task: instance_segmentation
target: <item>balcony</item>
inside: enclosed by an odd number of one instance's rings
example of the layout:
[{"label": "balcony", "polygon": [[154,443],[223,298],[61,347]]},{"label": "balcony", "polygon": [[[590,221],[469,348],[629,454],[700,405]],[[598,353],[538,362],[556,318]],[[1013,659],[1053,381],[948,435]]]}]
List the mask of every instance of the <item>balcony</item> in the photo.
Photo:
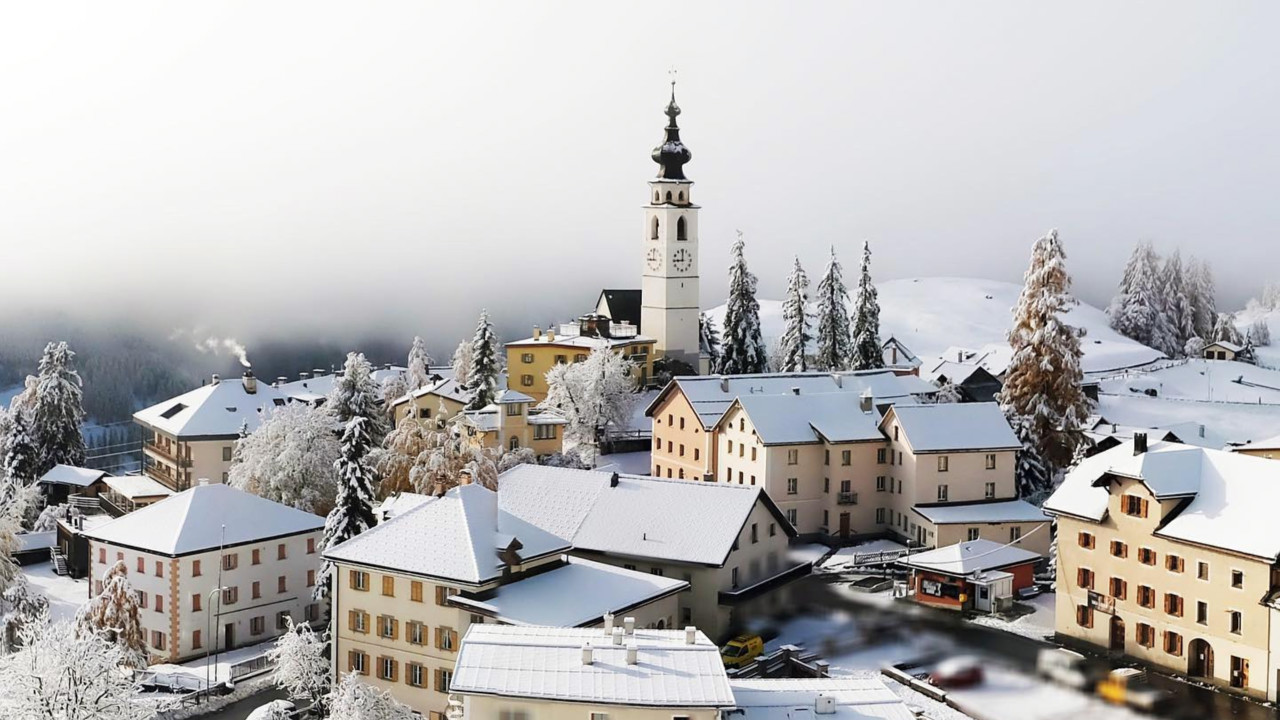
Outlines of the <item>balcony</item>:
[{"label": "balcony", "polygon": [[149,441],[143,444],[144,451],[178,467],[184,468],[189,467],[191,463],[189,459],[182,459],[172,450],[172,446],[166,446]]},{"label": "balcony", "polygon": [[856,505],[858,501],[858,492],[839,492],[837,495],[837,505]]}]

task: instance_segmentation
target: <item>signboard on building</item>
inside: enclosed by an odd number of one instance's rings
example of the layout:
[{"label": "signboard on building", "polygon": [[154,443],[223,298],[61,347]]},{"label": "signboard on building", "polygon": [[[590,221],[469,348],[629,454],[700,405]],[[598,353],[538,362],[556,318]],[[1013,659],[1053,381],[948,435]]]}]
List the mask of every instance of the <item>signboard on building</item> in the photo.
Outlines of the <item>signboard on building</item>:
[{"label": "signboard on building", "polygon": [[1115,597],[1113,597],[1090,591],[1088,594],[1088,605],[1096,611],[1108,614],[1114,614]]}]

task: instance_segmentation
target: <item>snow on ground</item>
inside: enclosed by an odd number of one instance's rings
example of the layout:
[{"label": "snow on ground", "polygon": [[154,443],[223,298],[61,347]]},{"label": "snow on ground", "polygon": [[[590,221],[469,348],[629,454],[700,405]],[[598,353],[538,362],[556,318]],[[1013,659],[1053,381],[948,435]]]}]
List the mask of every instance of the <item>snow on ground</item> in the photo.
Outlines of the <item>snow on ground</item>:
[{"label": "snow on ground", "polygon": [[789,547],[787,554],[788,559],[796,563],[812,562],[816,563],[828,554],[832,552],[830,547],[819,543],[811,543]]},{"label": "snow on ground", "polygon": [[1061,686],[999,666],[986,665],[984,682],[972,688],[956,689],[949,692],[950,697],[962,709],[978,714],[986,720],[1077,720],[1084,717],[1093,720],[1140,720],[1150,717],[1126,708],[1108,704],[1094,696]]},{"label": "snow on ground", "polygon": [[[881,312],[881,338],[895,336],[926,362],[953,346],[977,348],[990,343],[1004,343],[1012,320],[1011,312],[1021,292],[1021,284],[973,278],[930,277],[892,280],[877,282]],[[1142,365],[1164,357],[1161,353],[1122,336],[1111,329],[1104,311],[1083,303],[1070,312],[1067,321],[1088,331],[1081,344],[1084,352],[1082,367],[1087,372],[1106,371]],[[760,299],[761,330],[767,344],[771,344],[781,336],[783,328],[781,301]],[[721,305],[707,312],[718,326],[722,321],[725,307]],[[853,266],[853,258],[846,258],[846,270]]]},{"label": "snow on ground", "polygon": [[230,669],[233,665],[265,655],[274,645],[274,640],[219,653],[216,657],[212,655],[196,659],[180,664],[156,664],[148,669],[159,677],[172,676],[184,676],[189,679],[193,686],[203,687],[207,671],[211,675],[214,684],[230,679]]},{"label": "snow on ground", "polygon": [[1188,422],[1204,424],[1206,428],[1206,444],[1212,447],[1221,447],[1229,441],[1240,442],[1270,438],[1280,434],[1280,409],[1275,406],[1223,403],[1196,402],[1154,398],[1135,395],[1101,395],[1096,411],[1111,422],[1142,427],[1165,426]]},{"label": "snow on ground", "polygon": [[50,605],[50,616],[52,620],[72,620],[81,606],[89,600],[89,582],[84,579],[76,580],[66,576],[59,576],[54,573],[52,561],[23,567],[22,571],[33,591],[46,597]]},{"label": "snow on ground", "polygon": [[627,453],[603,454],[596,457],[596,469],[605,471],[636,475],[649,476],[651,468],[651,452],[631,452]]},{"label": "snow on ground", "polygon": [[1029,605],[1034,609],[1032,613],[1010,620],[990,615],[981,615],[971,619],[974,624],[995,628],[1026,637],[1041,640],[1052,637],[1055,631],[1055,593],[1046,593],[1026,601],[1020,601],[1019,605]]},{"label": "snow on ground", "polygon": [[1119,394],[1140,393],[1148,389],[1155,390],[1161,398],[1209,402],[1222,402],[1256,404],[1280,404],[1280,371],[1237,362],[1196,359],[1182,364],[1148,372],[1132,372],[1102,380],[1101,392]]}]

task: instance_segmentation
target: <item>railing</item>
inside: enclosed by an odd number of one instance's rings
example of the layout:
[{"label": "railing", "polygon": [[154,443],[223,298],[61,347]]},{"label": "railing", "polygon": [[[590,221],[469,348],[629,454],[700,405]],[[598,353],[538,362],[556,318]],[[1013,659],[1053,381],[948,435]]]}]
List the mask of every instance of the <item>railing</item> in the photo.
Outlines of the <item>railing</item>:
[{"label": "railing", "polygon": [[68,496],[68,503],[73,507],[85,514],[96,514],[104,511],[98,497],[79,494],[73,494]]},{"label": "railing", "polygon": [[853,505],[858,503],[858,492],[839,492],[837,496],[837,505]]},{"label": "railing", "polygon": [[275,666],[270,661],[269,656],[264,654],[238,663],[230,665],[230,677],[233,682],[268,671]]},{"label": "railing", "polygon": [[144,442],[143,449],[172,463],[179,467],[189,467],[192,462],[188,459],[182,459],[171,448],[152,442]]}]

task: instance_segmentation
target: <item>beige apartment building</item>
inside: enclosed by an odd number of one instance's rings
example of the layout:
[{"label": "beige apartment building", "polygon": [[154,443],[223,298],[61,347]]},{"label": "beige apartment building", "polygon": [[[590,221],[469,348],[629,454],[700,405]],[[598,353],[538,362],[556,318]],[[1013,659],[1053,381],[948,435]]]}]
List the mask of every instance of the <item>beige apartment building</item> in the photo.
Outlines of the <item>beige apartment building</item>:
[{"label": "beige apartment building", "polygon": [[463,435],[472,444],[477,447],[515,451],[522,448],[529,448],[539,457],[561,452],[565,419],[555,412],[536,410],[534,399],[526,394],[508,389],[499,393],[494,403],[478,410],[465,410],[454,417]]},{"label": "beige apartment building", "polygon": [[696,625],[715,640],[723,639],[743,628],[751,618],[772,615],[794,606],[795,581],[809,575],[811,563],[790,559],[787,552],[795,530],[762,488],[650,478],[597,471],[522,465],[505,472],[499,479],[499,498],[501,509],[570,543],[575,556],[632,570],[685,580],[690,586],[677,596],[678,612],[674,626]]},{"label": "beige apartment building", "polygon": [[219,484],[197,486],[113,520],[86,528],[83,533],[89,544],[89,574],[94,595],[101,592],[101,576],[117,562],[124,561],[131,585],[138,594],[143,630],[153,662],[180,662],[219,651],[265,642],[284,633],[287,617],[296,623],[318,622],[323,614],[311,597],[321,559],[317,548],[322,538],[325,519]]},{"label": "beige apartment building", "polygon": [[437,382],[415,390],[392,402],[392,415],[397,425],[407,421],[415,421],[431,429],[443,428],[446,423],[463,412],[473,396],[455,380],[451,378],[444,378]]},{"label": "beige apartment building", "polygon": [[205,479],[212,483],[226,482],[236,442],[242,427],[250,432],[256,429],[271,410],[287,403],[287,398],[275,388],[259,382],[247,368],[241,379],[225,381],[215,374],[209,384],[136,412],[132,419],[144,429],[144,473],[174,492],[180,492],[196,485],[198,480]]},{"label": "beige apartment building", "polygon": [[1058,521],[1058,568],[1056,630],[1061,639],[1121,653],[1159,668],[1274,702],[1280,682],[1280,619],[1277,600],[1280,595],[1280,534],[1273,513],[1280,483],[1280,464],[1264,459],[1163,441],[1149,443],[1140,433],[1134,439],[1085,460],[1071,472],[1044,506]]},{"label": "beige apartment building", "polygon": [[470,626],[484,623],[586,627],[604,624],[608,615],[631,618],[635,627],[670,627],[677,615],[677,595],[689,587],[685,581],[565,556],[569,543],[500,509],[497,494],[478,485],[462,485],[438,497],[417,496],[397,504],[398,515],[325,553],[337,569],[331,624],[335,676],[353,671],[419,712],[443,720],[461,637]]}]

